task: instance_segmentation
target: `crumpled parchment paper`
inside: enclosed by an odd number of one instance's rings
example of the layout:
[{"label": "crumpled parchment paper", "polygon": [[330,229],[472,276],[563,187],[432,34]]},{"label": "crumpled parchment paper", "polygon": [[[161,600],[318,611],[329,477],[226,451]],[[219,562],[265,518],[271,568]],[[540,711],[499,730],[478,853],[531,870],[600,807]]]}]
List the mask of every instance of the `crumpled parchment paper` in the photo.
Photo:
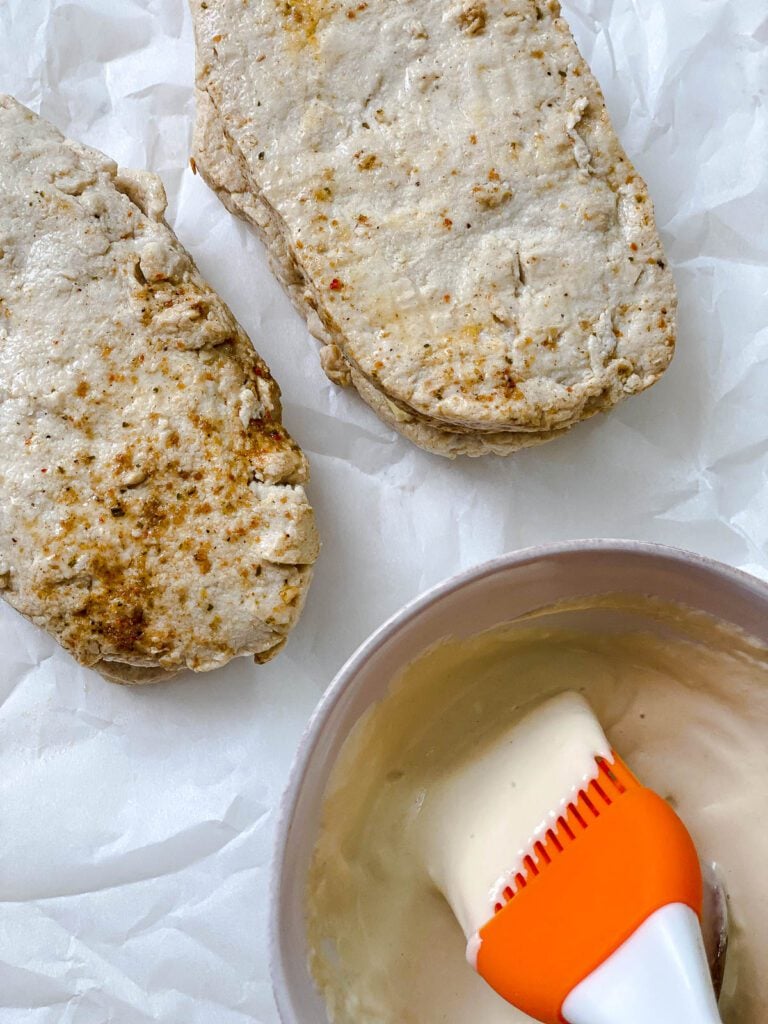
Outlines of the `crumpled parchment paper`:
[{"label": "crumpled parchment paper", "polygon": [[0,90],[12,93],[73,136],[101,148],[125,165],[152,168],[163,177],[170,199],[169,219],[205,274],[228,301],[283,387],[287,423],[312,460],[311,493],[325,544],[303,619],[282,656],[264,668],[243,660],[215,674],[139,690],[119,688],[78,667],[50,640],[2,604],[0,618],[0,1016],[1,1024],[234,1024],[275,1021],[266,956],[267,870],[277,801],[302,727],[325,685],[356,645],[403,602],[449,574],[510,549],[551,540],[600,535],[652,540],[689,547],[768,577],[768,9],[764,0],[567,0],[563,6],[586,57],[597,72],[622,141],[649,184],[680,293],[679,348],[673,367],[659,385],[607,417],[596,418],[558,442],[510,458],[451,463],[418,451],[379,422],[351,391],[336,391],[320,371],[316,346],[270,274],[257,240],[228,214],[187,165],[192,119],[193,46],[190,18],[183,0],[0,0]]}]

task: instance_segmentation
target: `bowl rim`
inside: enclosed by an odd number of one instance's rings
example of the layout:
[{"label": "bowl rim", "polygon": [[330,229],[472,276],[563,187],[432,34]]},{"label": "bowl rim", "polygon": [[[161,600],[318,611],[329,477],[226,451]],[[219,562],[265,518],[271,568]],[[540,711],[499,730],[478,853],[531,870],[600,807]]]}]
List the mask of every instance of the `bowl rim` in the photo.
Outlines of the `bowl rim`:
[{"label": "bowl rim", "polygon": [[270,980],[280,1019],[285,1024],[292,1024],[293,1019],[288,998],[288,984],[280,949],[280,908],[288,843],[297,805],[314,751],[334,708],[361,667],[413,617],[436,602],[469,584],[535,561],[571,554],[626,554],[655,558],[672,564],[697,567],[735,585],[753,592],[757,599],[768,602],[768,581],[708,556],[682,548],[658,543],[623,539],[587,538],[534,545],[502,554],[450,576],[408,601],[370,634],[344,662],[322,694],[301,735],[279,805],[269,876],[268,946]]}]

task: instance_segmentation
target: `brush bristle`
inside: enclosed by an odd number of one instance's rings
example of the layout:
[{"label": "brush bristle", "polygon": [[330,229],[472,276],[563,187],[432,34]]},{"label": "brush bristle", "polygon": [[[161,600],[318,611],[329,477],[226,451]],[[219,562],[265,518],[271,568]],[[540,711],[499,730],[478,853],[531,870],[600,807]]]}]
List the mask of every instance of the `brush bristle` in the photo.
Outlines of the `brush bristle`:
[{"label": "brush bristle", "polygon": [[534,844],[532,853],[525,856],[522,870],[515,875],[512,883],[504,888],[501,901],[495,904],[494,911],[498,914],[515,895],[531,883],[557,858],[567,852],[569,848],[590,825],[594,821],[609,811],[615,803],[636,781],[617,758],[612,763],[600,757],[595,759],[599,770],[598,776],[569,803],[552,828],[547,830],[543,841],[538,841]]}]

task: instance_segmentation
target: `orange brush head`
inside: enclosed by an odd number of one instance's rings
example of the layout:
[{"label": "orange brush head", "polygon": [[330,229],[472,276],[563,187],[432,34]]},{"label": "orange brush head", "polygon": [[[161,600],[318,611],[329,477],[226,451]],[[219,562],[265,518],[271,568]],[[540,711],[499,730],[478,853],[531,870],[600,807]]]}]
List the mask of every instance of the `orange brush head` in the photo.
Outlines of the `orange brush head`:
[{"label": "orange brush head", "polygon": [[514,886],[507,888],[494,916],[481,928],[477,970],[500,995],[535,1019],[550,1024],[562,1024],[561,1008],[569,993],[607,959],[655,912],[669,904],[682,903],[701,916],[703,893],[702,874],[695,846],[683,823],[664,800],[640,784],[615,753],[611,763],[598,758],[599,773],[534,848],[534,855],[525,858],[524,871],[516,876]]}]

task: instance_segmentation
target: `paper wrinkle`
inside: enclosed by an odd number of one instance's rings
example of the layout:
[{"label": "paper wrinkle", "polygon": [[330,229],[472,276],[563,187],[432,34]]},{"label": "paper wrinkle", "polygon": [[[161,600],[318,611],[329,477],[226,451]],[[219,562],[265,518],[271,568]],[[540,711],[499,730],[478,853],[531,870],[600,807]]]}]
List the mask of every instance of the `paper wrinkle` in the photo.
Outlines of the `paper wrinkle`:
[{"label": "paper wrinkle", "polygon": [[[53,891],[15,892],[15,899],[39,901],[84,895],[155,880],[178,873],[207,858],[219,854],[242,834],[225,820],[202,821],[155,843],[150,843],[103,861],[99,850],[95,850],[85,880],[79,864],[74,881],[86,881],[88,886],[67,885],[66,879],[57,879],[56,887]],[[256,829],[262,820],[269,813],[266,809],[252,823]]]},{"label": "paper wrinkle", "polygon": [[111,685],[76,665],[45,635],[0,605],[0,901],[0,1020],[5,1024],[179,1024],[277,1024],[267,966],[268,866],[279,795],[305,721],[327,682],[360,641],[397,608],[440,579],[500,553],[530,544],[590,536],[629,537],[692,548],[768,578],[768,19],[764,0],[570,0],[562,5],[584,53],[599,77],[616,129],[649,186],[680,294],[680,341],[673,365],[658,386],[552,444],[507,459],[448,462],[415,449],[378,420],[352,392],[337,389],[323,377],[317,346],[271,275],[262,249],[250,230],[232,218],[188,166],[193,112],[193,47],[189,11],[181,0],[0,0],[0,87],[52,120],[71,136],[101,149],[124,165],[159,172],[169,195],[169,219],[205,274],[232,308],[282,385],[286,424],[306,450],[313,470],[310,491],[324,545],[302,621],[280,658],[261,668],[244,659],[217,673],[137,691]]}]

